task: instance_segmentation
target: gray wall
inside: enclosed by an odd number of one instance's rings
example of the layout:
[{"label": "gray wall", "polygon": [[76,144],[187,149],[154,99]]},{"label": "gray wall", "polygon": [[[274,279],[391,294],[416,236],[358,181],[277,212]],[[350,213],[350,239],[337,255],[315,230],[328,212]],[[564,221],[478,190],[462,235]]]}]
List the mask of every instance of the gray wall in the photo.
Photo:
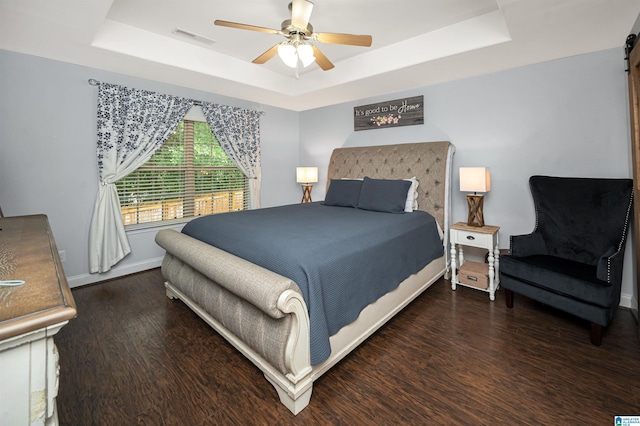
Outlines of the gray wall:
[{"label": "gray wall", "polygon": [[[628,107],[623,47],[539,64],[399,93],[307,111],[300,114],[300,162],[311,165],[318,165],[322,174],[313,191],[313,199],[323,199],[328,161],[331,150],[336,147],[427,141],[450,140],[456,147],[453,176],[453,222],[467,220],[466,196],[459,192],[458,169],[465,166],[487,166],[491,169],[492,189],[484,198],[485,223],[500,226],[500,247],[508,248],[510,235],[529,233],[534,228],[535,216],[527,179],[534,174],[597,177],[631,177]],[[421,125],[353,132],[353,110],[356,106],[423,94],[425,105],[425,124]],[[638,305],[633,276],[632,249],[627,245],[622,306]]]},{"label": "gray wall", "polygon": [[63,265],[71,286],[76,286],[159,266],[163,251],[152,241],[158,228],[152,228],[128,232],[132,252],[107,274],[88,274],[88,231],[98,186],[96,158],[96,128],[97,88],[88,84],[90,78],[106,82],[225,104],[262,110],[266,112],[261,121],[262,161],[263,177],[262,206],[271,206],[299,202],[298,186],[295,182],[295,168],[298,163],[298,113],[207,93],[31,56],[0,50],[0,205],[6,215],[47,214],[59,249],[66,251],[66,261]]}]

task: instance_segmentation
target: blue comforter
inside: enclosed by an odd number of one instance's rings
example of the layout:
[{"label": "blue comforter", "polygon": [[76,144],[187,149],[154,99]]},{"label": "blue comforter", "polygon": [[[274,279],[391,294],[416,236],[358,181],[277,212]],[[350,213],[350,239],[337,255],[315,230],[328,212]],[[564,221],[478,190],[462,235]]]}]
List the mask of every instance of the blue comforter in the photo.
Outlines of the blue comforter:
[{"label": "blue comforter", "polygon": [[352,208],[327,206],[317,202],[206,216],[192,220],[183,229],[183,233],[233,254],[293,280],[302,291],[310,315],[310,342],[311,364],[316,365],[327,359],[331,352],[329,337],[356,319],[365,307],[396,287],[405,279],[443,254],[443,246],[438,233],[435,218],[423,211],[401,214],[383,213]]}]

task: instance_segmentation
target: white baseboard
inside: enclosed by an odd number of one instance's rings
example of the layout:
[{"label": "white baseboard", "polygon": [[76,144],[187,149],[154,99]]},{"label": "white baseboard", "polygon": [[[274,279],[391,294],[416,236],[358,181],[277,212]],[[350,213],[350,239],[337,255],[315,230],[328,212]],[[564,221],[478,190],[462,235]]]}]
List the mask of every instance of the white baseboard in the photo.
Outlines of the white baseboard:
[{"label": "white baseboard", "polygon": [[109,272],[101,274],[84,274],[68,277],[67,280],[71,288],[79,287],[84,285],[91,284],[119,277],[155,268],[160,267],[162,262],[163,256],[150,259],[144,261],[120,267],[112,268]]},{"label": "white baseboard", "polygon": [[623,307],[631,309],[637,309],[637,301],[633,296],[633,295],[622,293],[624,294],[621,294],[620,306]]}]

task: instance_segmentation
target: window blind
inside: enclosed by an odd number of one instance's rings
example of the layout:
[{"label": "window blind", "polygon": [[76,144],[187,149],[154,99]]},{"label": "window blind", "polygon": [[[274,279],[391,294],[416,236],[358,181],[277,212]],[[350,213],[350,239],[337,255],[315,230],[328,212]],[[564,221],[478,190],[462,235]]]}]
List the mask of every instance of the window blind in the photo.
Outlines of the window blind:
[{"label": "window blind", "polygon": [[123,220],[125,225],[164,221],[248,209],[250,204],[249,199],[248,180],[226,155],[212,133],[207,123],[187,120],[182,120],[166,142],[145,164],[129,175],[116,183],[119,195]]}]

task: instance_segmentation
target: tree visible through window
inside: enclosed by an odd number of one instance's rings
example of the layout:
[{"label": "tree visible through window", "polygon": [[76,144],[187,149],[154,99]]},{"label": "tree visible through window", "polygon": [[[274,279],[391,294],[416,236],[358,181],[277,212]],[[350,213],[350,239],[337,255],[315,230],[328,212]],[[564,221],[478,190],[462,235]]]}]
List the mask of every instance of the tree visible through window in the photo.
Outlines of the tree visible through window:
[{"label": "tree visible through window", "polygon": [[116,182],[120,201],[123,220],[125,225],[164,221],[247,209],[249,205],[248,181],[245,175],[234,166],[213,135],[207,123],[187,120],[182,120],[170,137],[148,162],[126,177]]}]

